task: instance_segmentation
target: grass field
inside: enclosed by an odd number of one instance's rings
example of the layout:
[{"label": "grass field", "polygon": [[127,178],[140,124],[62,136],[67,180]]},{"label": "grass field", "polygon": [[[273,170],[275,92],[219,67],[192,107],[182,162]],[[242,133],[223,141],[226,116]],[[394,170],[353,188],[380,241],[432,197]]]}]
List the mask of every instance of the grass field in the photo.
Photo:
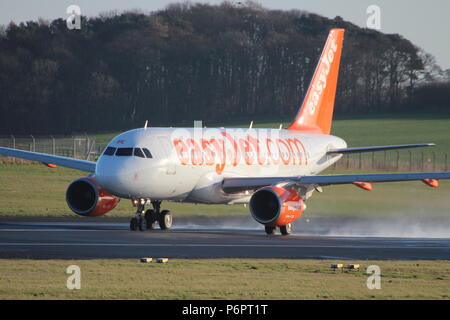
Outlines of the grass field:
[{"label": "grass field", "polygon": [[[360,271],[332,271],[329,264],[337,261],[319,260],[268,260],[246,259],[178,260],[171,260],[166,264],[143,264],[136,260],[0,260],[0,299],[450,299],[450,266],[448,261],[351,261],[362,265]],[[65,272],[69,265],[78,265],[81,270],[81,290],[69,290],[66,286],[68,276]],[[368,290],[366,269],[370,265],[379,265],[381,272],[381,289]]]},{"label": "grass field", "polygon": [[[303,217],[398,217],[419,218],[448,217],[450,210],[450,181],[440,181],[440,188],[430,188],[421,182],[387,183],[374,184],[374,191],[367,192],[352,185],[331,186],[323,188],[323,193],[316,193],[307,201],[308,208]],[[42,165],[24,165],[0,164],[0,216],[76,216],[67,206],[65,200],[65,192],[70,182],[84,174],[75,170],[61,168],[51,169]],[[245,215],[249,214],[248,208],[241,205],[201,205],[165,202],[164,207],[173,211],[176,216],[204,216]],[[108,213],[105,217],[131,217],[133,212],[130,201],[122,200],[116,209]],[[328,173],[338,173],[332,171]]]}]

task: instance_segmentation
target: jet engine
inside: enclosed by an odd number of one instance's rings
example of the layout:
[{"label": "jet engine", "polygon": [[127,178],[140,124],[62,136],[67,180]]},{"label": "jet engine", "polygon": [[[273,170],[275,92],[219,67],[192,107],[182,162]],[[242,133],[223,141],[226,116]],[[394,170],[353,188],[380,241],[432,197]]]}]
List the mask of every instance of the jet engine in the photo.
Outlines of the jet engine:
[{"label": "jet engine", "polygon": [[254,219],[261,224],[268,226],[284,226],[292,222],[301,216],[306,207],[301,197],[295,189],[282,188],[273,186],[267,186],[256,191],[252,196],[250,200],[250,211]]},{"label": "jet engine", "polygon": [[70,209],[78,215],[87,216],[102,216],[116,207],[120,200],[121,199],[110,194],[101,188],[97,183],[93,174],[76,180],[70,184],[66,192],[66,201]]}]

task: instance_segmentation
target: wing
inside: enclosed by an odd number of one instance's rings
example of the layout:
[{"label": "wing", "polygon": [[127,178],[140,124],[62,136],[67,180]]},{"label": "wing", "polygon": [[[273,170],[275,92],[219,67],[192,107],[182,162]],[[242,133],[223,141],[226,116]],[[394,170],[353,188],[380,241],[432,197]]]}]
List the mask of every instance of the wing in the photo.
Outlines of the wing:
[{"label": "wing", "polygon": [[310,185],[323,186],[339,184],[349,184],[365,182],[395,182],[421,180],[423,181],[445,179],[450,179],[450,172],[421,172],[417,173],[394,173],[372,174],[354,174],[332,175],[325,175],[290,177],[236,177],[224,178],[222,185],[222,187],[225,192],[232,193],[257,189],[265,186],[282,184],[287,185]]},{"label": "wing", "polygon": [[361,147],[345,148],[339,149],[335,149],[327,151],[327,154],[336,154],[357,153],[366,152],[381,151],[399,149],[411,148],[424,147],[435,146],[435,144],[433,143],[426,143],[422,144],[411,144],[393,145],[381,146]]},{"label": "wing", "polygon": [[88,172],[95,172],[96,162],[76,159],[74,158],[59,156],[33,152],[15,149],[0,147],[0,155],[12,157],[25,159],[33,161],[36,161],[48,164],[52,164],[56,165]]}]

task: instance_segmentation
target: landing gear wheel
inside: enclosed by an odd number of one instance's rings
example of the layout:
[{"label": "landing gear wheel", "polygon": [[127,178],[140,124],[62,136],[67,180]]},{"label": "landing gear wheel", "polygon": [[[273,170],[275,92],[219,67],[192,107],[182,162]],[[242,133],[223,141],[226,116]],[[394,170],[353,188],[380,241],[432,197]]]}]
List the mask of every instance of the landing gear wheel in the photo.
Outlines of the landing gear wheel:
[{"label": "landing gear wheel", "polygon": [[287,225],[281,226],[280,225],[280,230],[281,234],[287,236],[285,235],[290,235],[292,231],[292,223],[288,223]]},{"label": "landing gear wheel", "polygon": [[144,218],[146,221],[147,225],[147,229],[154,229],[155,227],[156,218],[156,214],[154,210],[150,209],[148,209],[145,213]]},{"label": "landing gear wheel", "polygon": [[138,228],[138,223],[137,218],[132,218],[130,221],[130,230],[132,231],[136,231]]},{"label": "landing gear wheel", "polygon": [[171,212],[168,210],[163,210],[160,214],[160,216],[158,220],[159,225],[162,230],[170,229],[172,226],[173,218]]},{"label": "landing gear wheel", "polygon": [[272,235],[276,232],[275,231],[276,228],[272,226],[265,226],[265,231],[267,235]]},{"label": "landing gear wheel", "polygon": [[147,223],[146,219],[141,217],[140,221],[139,222],[139,229],[140,231],[144,231],[147,230]]}]

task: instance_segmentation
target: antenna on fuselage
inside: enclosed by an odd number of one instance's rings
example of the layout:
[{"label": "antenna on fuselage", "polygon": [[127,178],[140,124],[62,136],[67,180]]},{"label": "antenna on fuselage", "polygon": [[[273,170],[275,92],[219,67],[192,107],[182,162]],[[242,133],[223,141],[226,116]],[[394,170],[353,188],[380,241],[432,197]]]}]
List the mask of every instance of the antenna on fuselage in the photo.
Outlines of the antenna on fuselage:
[{"label": "antenna on fuselage", "polygon": [[146,120],[144,125],[144,129],[147,129],[148,121],[149,120]]},{"label": "antenna on fuselage", "polygon": [[252,129],[253,123],[253,119],[250,123],[249,128],[250,129]]},{"label": "antenna on fuselage", "polygon": [[279,127],[279,130],[281,130],[283,126],[282,122]]}]

